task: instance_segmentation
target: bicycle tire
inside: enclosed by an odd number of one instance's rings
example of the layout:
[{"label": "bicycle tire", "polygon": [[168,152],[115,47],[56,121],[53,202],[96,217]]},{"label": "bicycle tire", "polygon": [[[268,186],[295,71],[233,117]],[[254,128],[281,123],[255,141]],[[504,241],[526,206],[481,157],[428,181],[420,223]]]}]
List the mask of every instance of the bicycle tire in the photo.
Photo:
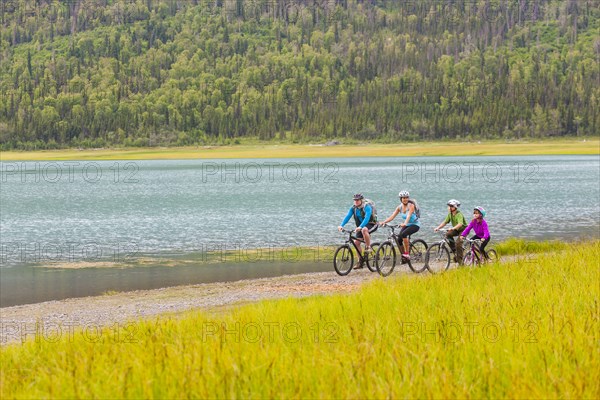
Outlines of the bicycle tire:
[{"label": "bicycle tire", "polygon": [[464,266],[470,267],[477,266],[479,263],[479,259],[477,255],[471,250],[469,250],[465,255],[463,258],[462,262]]},{"label": "bicycle tire", "polygon": [[432,245],[427,249],[426,256],[426,267],[432,274],[436,274],[444,271],[448,269],[450,265],[450,255],[448,249],[444,246],[442,246],[438,243]]},{"label": "bicycle tire", "polygon": [[[377,272],[377,269],[374,261],[371,255],[367,255],[365,258],[365,263],[370,272]],[[374,242],[376,243],[371,243],[372,252],[371,254],[376,254],[377,247],[381,244],[378,242]]]},{"label": "bicycle tire", "polygon": [[352,250],[349,245],[342,245],[335,251],[333,259],[334,269],[339,276],[345,276],[349,274],[353,267],[354,261],[354,256]]},{"label": "bicycle tire", "polygon": [[381,276],[386,277],[390,275],[393,271],[395,267],[396,261],[396,252],[393,243],[390,241],[386,241],[380,245],[375,255],[375,261],[376,269]]},{"label": "bicycle tire", "polygon": [[416,273],[423,272],[426,268],[426,255],[428,246],[426,242],[422,239],[418,239],[410,242],[410,260],[408,261],[408,265],[411,270]]},{"label": "bicycle tire", "polygon": [[488,249],[490,250],[486,250],[487,256],[487,262],[492,263],[496,263],[499,261],[499,257],[495,249]]}]

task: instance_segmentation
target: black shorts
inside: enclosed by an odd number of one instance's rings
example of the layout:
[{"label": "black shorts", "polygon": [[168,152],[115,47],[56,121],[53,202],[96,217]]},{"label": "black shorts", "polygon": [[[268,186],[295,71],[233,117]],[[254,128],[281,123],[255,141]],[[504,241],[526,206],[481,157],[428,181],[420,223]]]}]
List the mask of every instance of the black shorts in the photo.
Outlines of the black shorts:
[{"label": "black shorts", "polygon": [[420,227],[421,226],[415,225],[409,225],[411,226],[406,226],[402,227],[402,228],[399,235],[400,238],[405,238],[419,231]]},{"label": "black shorts", "polygon": [[[368,228],[370,234],[376,231],[377,230],[379,225],[377,224],[371,223],[369,223],[364,227]],[[355,236],[360,239],[364,238],[363,237],[362,230],[361,231],[355,232]]]},{"label": "black shorts", "polygon": [[489,242],[491,238],[491,236],[484,240],[477,235],[473,235],[471,238],[471,240],[473,240],[477,239],[481,240],[481,243],[479,247],[484,253],[485,255],[485,248]]}]

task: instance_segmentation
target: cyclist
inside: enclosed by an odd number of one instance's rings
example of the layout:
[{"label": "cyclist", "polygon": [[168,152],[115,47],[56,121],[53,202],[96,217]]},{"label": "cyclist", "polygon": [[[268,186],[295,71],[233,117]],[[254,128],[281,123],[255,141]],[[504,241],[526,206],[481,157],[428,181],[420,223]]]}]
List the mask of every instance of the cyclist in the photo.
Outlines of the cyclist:
[{"label": "cyclist", "polygon": [[[477,205],[474,209],[474,217],[469,224],[458,238],[457,243],[458,248],[462,249],[462,244],[464,237],[466,237],[473,228],[474,234],[471,239],[481,239],[482,241],[480,249],[486,259],[488,256],[485,250],[486,245],[490,242],[490,236],[487,222],[483,219],[486,215],[485,209]],[[463,259],[460,259],[461,264]]]},{"label": "cyclist", "polygon": [[415,210],[415,202],[410,200],[410,195],[408,191],[400,191],[398,195],[401,203],[387,219],[380,223],[380,226],[391,221],[399,214],[404,221],[399,225],[402,227],[399,236],[398,240],[402,239],[403,247],[399,241],[398,245],[402,250],[402,257],[408,260],[410,258],[408,253],[410,246],[408,236],[409,236],[417,232],[420,228],[420,223]]},{"label": "cyclist", "polygon": [[453,226],[446,232],[446,237],[451,249],[455,254],[454,262],[462,260],[462,247],[457,251],[454,237],[459,235],[463,232],[467,225],[465,217],[458,208],[460,207],[461,203],[455,199],[451,199],[447,202],[448,210],[448,214],[444,221],[433,230],[436,232],[449,223]]},{"label": "cyclist", "polygon": [[[357,227],[355,236],[359,239],[363,238],[366,246],[364,251],[369,252],[372,250],[370,246],[371,242],[370,234],[377,230],[378,226],[376,221],[376,217],[372,205],[366,202],[364,197],[361,193],[357,193],[353,197],[354,204],[350,208],[347,214],[338,229],[340,232],[344,226],[353,216]],[[354,267],[354,269],[359,269],[363,268],[364,260],[362,256],[361,256]],[[361,240],[354,240],[357,249],[361,250]]]}]

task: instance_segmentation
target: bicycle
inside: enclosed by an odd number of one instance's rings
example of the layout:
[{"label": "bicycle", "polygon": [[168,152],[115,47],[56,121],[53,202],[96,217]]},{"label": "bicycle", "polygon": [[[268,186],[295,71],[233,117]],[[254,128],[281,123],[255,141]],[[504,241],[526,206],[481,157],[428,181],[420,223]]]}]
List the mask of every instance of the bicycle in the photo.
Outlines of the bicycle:
[{"label": "bicycle", "polygon": [[487,256],[483,254],[483,252],[480,247],[481,243],[481,239],[470,239],[465,237],[465,242],[468,243],[468,250],[464,257],[462,261],[465,266],[478,266],[483,263],[491,262],[494,263],[498,261],[499,257],[495,249],[491,248],[486,250]]},{"label": "bicycle", "polygon": [[455,254],[450,245],[450,243],[446,235],[449,229],[439,229],[439,233],[442,239],[440,242],[431,245],[427,250],[425,258],[425,264],[427,269],[434,274],[445,271],[449,268],[451,259],[451,254]]},{"label": "bicycle", "polygon": [[[392,273],[396,264],[396,251],[394,247],[395,242],[399,250],[402,254],[403,245],[399,236],[394,230],[400,227],[384,224],[383,226],[391,229],[391,232],[386,241],[380,244],[375,256],[375,265],[377,270],[381,276],[386,277]],[[410,247],[409,252],[410,258],[407,259],[402,256],[402,263],[406,263],[413,272],[418,273],[424,271],[426,267],[425,262],[425,255],[427,251],[427,245],[425,241],[421,239],[411,241],[409,235]]]},{"label": "bicycle", "polygon": [[[352,269],[354,264],[354,255],[352,250],[352,246],[359,257],[359,262],[363,262],[371,272],[375,272],[376,270],[375,266],[372,266],[370,261],[368,252],[364,252],[364,257],[361,253],[354,242],[354,239],[364,243],[364,239],[358,238],[353,235],[354,230],[350,230],[342,229],[343,234],[348,232],[349,236],[345,243],[335,250],[333,260],[334,268],[338,275],[343,276],[348,275]],[[372,251],[380,244],[377,242],[372,242],[371,245]]]}]

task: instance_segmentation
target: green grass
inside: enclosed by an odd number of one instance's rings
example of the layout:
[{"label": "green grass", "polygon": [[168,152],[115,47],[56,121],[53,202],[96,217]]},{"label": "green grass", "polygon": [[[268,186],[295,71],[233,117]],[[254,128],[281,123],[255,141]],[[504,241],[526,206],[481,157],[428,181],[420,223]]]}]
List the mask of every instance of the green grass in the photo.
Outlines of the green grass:
[{"label": "green grass", "polygon": [[[255,248],[231,250],[213,251],[192,255],[187,258],[187,262],[201,263],[240,262],[297,262],[301,261],[330,262],[336,249],[342,244],[341,240],[340,243],[315,247],[292,246],[283,248],[274,247],[268,248]],[[556,240],[536,241],[517,238],[510,238],[500,242],[491,242],[490,246],[494,248],[502,256],[530,256],[540,253],[544,253],[567,249],[573,246],[577,246],[578,242],[571,242]],[[380,238],[380,243],[385,239]]]},{"label": "green grass", "polygon": [[102,335],[91,329],[53,343],[47,340],[31,340],[24,344],[5,346],[1,352],[0,398],[188,398],[582,398],[600,398],[599,276],[600,242],[596,241],[525,259],[473,269],[461,269],[434,276],[424,275],[378,279],[352,294],[261,302],[211,315],[197,312],[102,330]]},{"label": "green grass", "polygon": [[[212,250],[204,252],[195,252],[175,257],[170,256],[156,257],[147,256],[141,257],[136,257],[117,263],[106,262],[92,263],[71,263],[66,266],[60,263],[50,264],[41,264],[37,267],[74,269],[79,268],[133,268],[163,266],[163,267],[200,266],[224,263],[235,263],[248,264],[250,268],[255,263],[281,263],[304,262],[324,263],[330,266],[336,249],[344,243],[341,239],[338,244],[320,245],[316,247],[301,246],[252,248],[241,247],[237,249],[221,250]],[[500,256],[525,256],[529,257],[535,254],[567,249],[577,243],[554,240],[546,241],[533,241],[516,238],[510,238],[501,242],[490,242],[490,248],[495,248]],[[385,239],[380,238],[379,243]]]},{"label": "green grass", "polygon": [[491,246],[495,248],[499,255],[527,255],[550,252],[561,250],[565,250],[573,246],[577,246],[577,242],[569,242],[556,240],[544,241],[539,241],[527,240],[516,238],[510,238],[497,244],[492,243]]},{"label": "green grass", "polygon": [[596,137],[591,138],[504,142],[505,141],[492,141],[465,143],[457,142],[424,142],[393,144],[381,144],[322,146],[293,144],[262,144],[250,143],[234,146],[221,146],[157,148],[102,149],[92,150],[56,150],[23,152],[19,151],[0,151],[0,161],[53,160],[108,160],[121,159],[126,160],[147,159],[215,159],[238,158],[302,158],[325,157],[363,157],[386,156],[390,157],[407,156],[469,156],[492,155],[544,155],[567,154],[600,154],[600,140]]}]

